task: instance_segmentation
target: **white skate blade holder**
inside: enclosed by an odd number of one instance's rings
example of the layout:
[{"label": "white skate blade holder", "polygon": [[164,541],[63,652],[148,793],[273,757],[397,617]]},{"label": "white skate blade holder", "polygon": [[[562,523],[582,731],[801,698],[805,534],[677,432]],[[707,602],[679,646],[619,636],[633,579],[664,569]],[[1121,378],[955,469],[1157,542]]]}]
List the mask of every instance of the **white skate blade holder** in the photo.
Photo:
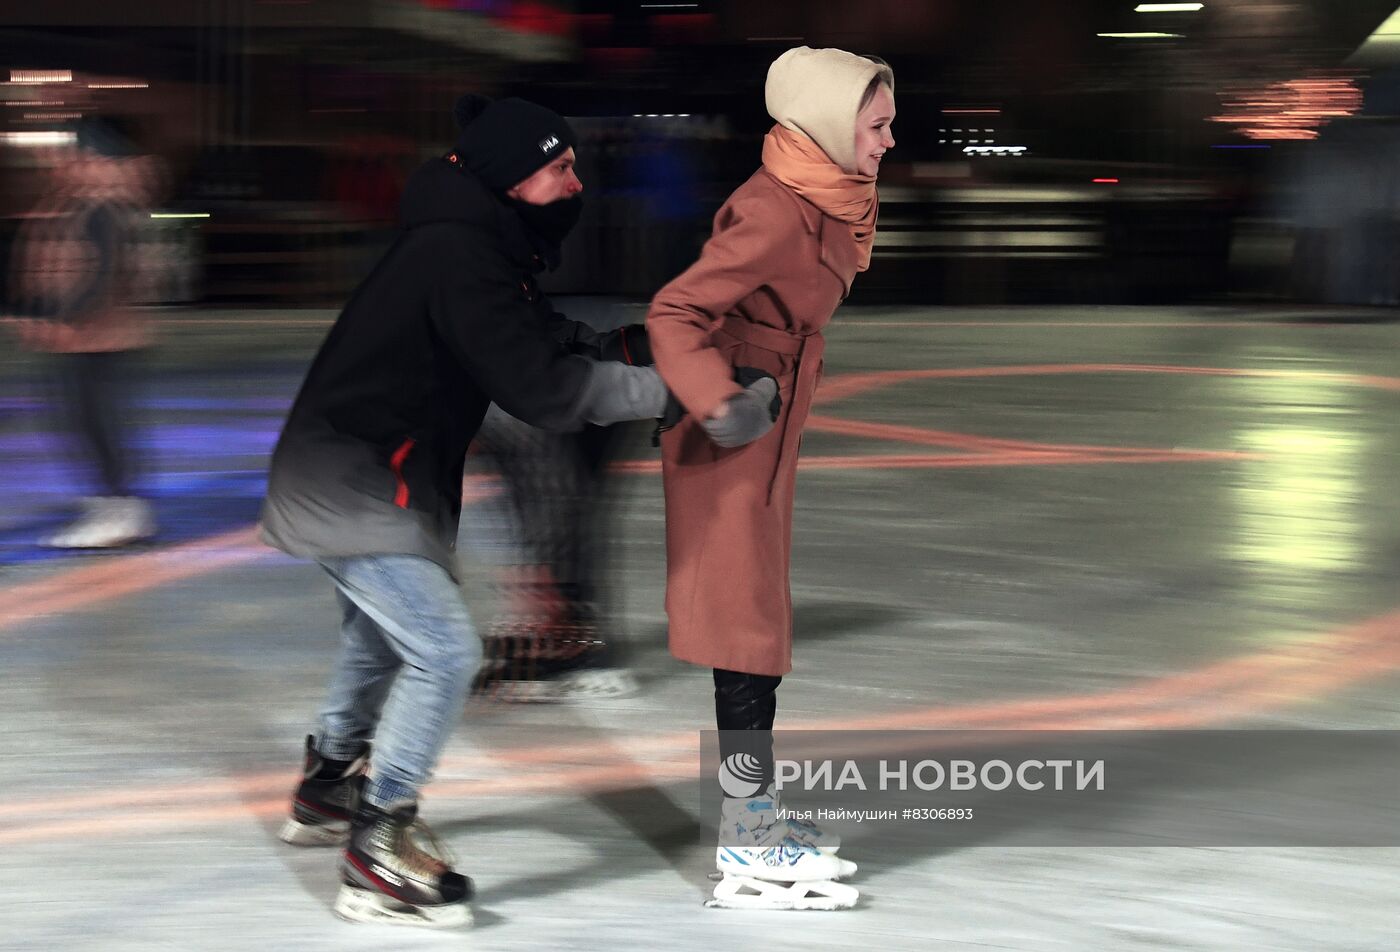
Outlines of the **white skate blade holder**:
[{"label": "white skate blade holder", "polygon": [[780,882],[724,873],[714,889],[712,898],[703,903],[708,908],[783,910],[819,910],[830,911],[852,908],[859,898],[859,891],[854,887],[832,880],[792,882]]},{"label": "white skate blade holder", "polygon": [[474,924],[470,906],[465,902],[450,903],[437,906],[419,906],[399,902],[381,893],[343,884],[334,905],[336,915],[348,921],[411,926],[436,929],[462,928]]},{"label": "white skate blade holder", "polygon": [[526,681],[502,680],[493,685],[493,690],[484,692],[483,697],[510,703],[562,704],[577,701],[600,700],[629,697],[638,693],[639,687],[634,676],[626,670],[599,669],[572,672],[553,679],[540,681]]}]

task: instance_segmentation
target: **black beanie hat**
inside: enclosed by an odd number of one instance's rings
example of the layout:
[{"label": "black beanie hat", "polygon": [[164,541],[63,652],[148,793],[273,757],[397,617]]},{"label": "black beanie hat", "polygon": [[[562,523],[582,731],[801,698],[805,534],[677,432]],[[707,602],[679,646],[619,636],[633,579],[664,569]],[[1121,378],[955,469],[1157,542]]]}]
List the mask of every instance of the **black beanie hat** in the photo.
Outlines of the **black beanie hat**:
[{"label": "black beanie hat", "polygon": [[575,134],[564,118],[546,108],[518,98],[495,100],[476,94],[466,94],[458,100],[454,112],[460,129],[455,148],[463,166],[475,174],[494,192],[503,193],[521,182],[576,144]]}]

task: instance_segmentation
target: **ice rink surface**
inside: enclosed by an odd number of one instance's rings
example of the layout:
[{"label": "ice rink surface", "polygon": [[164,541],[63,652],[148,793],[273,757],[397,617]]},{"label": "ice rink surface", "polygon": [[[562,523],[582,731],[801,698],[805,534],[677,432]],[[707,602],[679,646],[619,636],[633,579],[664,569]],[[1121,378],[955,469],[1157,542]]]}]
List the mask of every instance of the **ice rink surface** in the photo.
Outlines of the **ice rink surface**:
[{"label": "ice rink surface", "polygon": [[[713,859],[696,753],[697,731],[712,725],[709,675],[670,660],[665,648],[661,487],[644,425],[618,484],[624,515],[613,543],[614,637],[626,642],[643,690],[633,698],[530,707],[471,701],[421,811],[478,886],[475,929],[448,934],[341,923],[331,915],[335,852],[291,848],[275,839],[337,639],[332,588],[320,570],[261,547],[252,535],[267,457],[288,404],[331,315],[320,311],[170,312],[142,391],[143,435],[162,535],[154,547],[117,554],[53,556],[34,544],[81,488],[52,431],[40,367],[8,349],[0,359],[0,663],[5,797],[0,802],[0,950],[672,949],[1274,950],[1379,952],[1400,947],[1400,850],[1392,848],[1020,847],[1015,831],[987,830],[974,845],[910,853],[893,827],[848,826],[842,855],[860,862],[860,906],[843,914],[705,910]],[[1078,308],[845,308],[829,330],[826,373],[804,441],[795,517],[796,668],[779,691],[780,728],[1395,729],[1400,725],[1400,330],[1392,315],[1312,308]],[[474,471],[461,542],[469,604],[483,626],[495,613],[493,477]]]}]

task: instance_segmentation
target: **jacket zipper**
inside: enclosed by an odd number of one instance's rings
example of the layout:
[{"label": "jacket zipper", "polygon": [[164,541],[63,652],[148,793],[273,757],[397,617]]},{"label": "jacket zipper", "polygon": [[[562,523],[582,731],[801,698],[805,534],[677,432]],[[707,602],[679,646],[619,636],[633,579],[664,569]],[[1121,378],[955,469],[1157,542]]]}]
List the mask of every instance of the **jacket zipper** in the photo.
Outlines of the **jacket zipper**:
[{"label": "jacket zipper", "polygon": [[416,442],[413,438],[407,438],[393,454],[390,460],[390,467],[396,482],[396,490],[393,503],[400,508],[408,508],[410,496],[408,486],[403,476],[402,469],[403,465]]}]

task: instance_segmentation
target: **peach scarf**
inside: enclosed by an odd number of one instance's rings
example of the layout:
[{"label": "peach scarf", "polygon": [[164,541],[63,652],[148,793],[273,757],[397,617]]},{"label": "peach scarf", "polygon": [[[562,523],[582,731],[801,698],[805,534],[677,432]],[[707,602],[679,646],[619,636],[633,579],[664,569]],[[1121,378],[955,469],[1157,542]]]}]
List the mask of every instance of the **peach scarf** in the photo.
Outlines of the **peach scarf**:
[{"label": "peach scarf", "polygon": [[765,136],[762,153],[762,165],[778,180],[818,207],[824,214],[848,224],[859,252],[858,271],[865,271],[869,267],[878,216],[878,197],[875,177],[846,172],[830,160],[824,151],[811,139],[777,124]]}]

